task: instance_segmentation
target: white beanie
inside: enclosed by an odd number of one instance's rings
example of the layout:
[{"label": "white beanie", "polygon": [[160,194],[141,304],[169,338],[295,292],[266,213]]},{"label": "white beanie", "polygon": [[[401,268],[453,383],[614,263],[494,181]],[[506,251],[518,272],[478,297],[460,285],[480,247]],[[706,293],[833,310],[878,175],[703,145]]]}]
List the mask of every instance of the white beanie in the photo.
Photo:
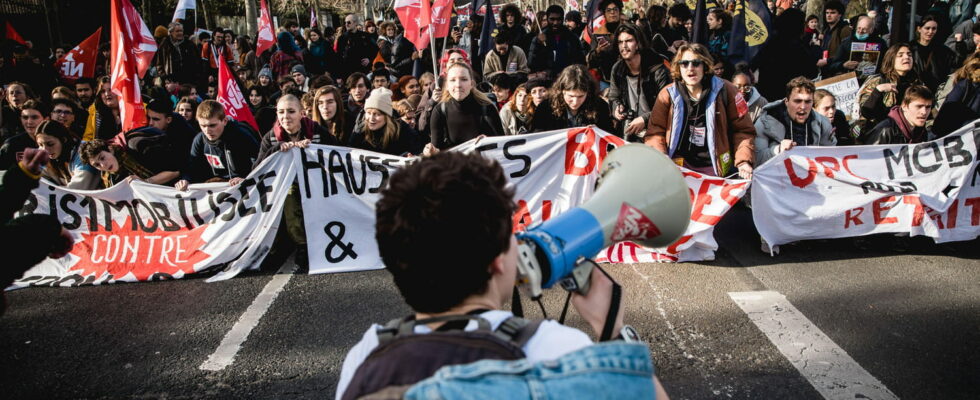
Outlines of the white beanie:
[{"label": "white beanie", "polygon": [[393,116],[392,101],[392,93],[389,89],[383,88],[377,88],[372,91],[367,99],[366,98],[364,109],[373,108],[382,112],[389,116]]}]

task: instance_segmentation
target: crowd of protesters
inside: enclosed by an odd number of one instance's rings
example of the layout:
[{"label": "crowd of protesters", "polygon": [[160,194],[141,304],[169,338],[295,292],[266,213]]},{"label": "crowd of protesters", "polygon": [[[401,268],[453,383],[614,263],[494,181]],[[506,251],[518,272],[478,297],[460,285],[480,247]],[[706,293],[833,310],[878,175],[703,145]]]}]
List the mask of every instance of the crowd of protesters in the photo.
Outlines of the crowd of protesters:
[{"label": "crowd of protesters", "polygon": [[[956,3],[922,1],[912,15],[916,27],[913,40],[890,36],[889,27],[903,22],[890,20],[891,6],[876,0],[771,2],[772,20],[767,44],[747,63],[742,54],[729,54],[735,2],[722,1],[699,22],[685,2],[668,2],[626,12],[622,0],[602,0],[598,5],[606,23],[588,33],[583,13],[554,5],[536,13],[511,4],[501,7],[490,43],[480,43],[484,17],[476,15],[434,43],[441,56],[435,66],[429,49],[418,50],[405,36],[397,19],[377,22],[348,14],[339,28],[300,28],[294,20],[281,25],[274,47],[257,55],[252,37],[222,27],[192,35],[181,20],[153,30],[159,45],[150,70],[142,80],[148,125],[122,133],[118,97],[110,90],[108,44],[102,44],[95,77],[60,81],[51,64],[70,47],[43,49],[17,44],[5,46],[0,54],[2,97],[0,169],[11,168],[26,148],[41,148],[51,155],[42,175],[55,184],[88,191],[134,180],[186,189],[190,183],[238,182],[271,153],[314,143],[339,145],[402,156],[429,155],[481,136],[515,135],[589,125],[665,152],[680,165],[709,175],[751,177],[753,169],[772,157],[795,146],[913,143],[939,138],[980,116],[980,24],[976,23],[980,10]],[[259,128],[231,119],[217,99],[217,67],[223,58],[231,68]],[[854,71],[861,85],[855,110],[839,110],[834,94],[815,87],[814,82]],[[304,243],[301,219],[286,218],[294,242]],[[694,42],[695,24],[708,30],[703,43]]]}]

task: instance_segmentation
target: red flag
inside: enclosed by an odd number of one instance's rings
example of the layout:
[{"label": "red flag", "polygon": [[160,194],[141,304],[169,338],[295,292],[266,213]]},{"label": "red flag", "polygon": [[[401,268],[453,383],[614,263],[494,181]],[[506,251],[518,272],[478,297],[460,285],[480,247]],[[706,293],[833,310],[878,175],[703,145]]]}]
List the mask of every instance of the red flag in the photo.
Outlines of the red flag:
[{"label": "red flag", "polygon": [[420,30],[424,26],[421,22],[421,5],[419,0],[395,0],[394,8],[404,28],[404,37],[415,45],[417,50],[427,49],[429,42],[427,34],[423,39]]},{"label": "red flag", "polygon": [[266,0],[261,0],[260,7],[260,16],[258,20],[258,28],[256,46],[256,54],[261,55],[265,50],[269,49],[274,45],[276,40],[275,37],[269,9]]},{"label": "red flag", "polygon": [[6,39],[14,41],[26,46],[26,42],[13,27],[8,20],[6,23],[6,31],[5,33]]},{"label": "red flag", "polygon": [[228,66],[226,61],[222,57],[218,70],[218,92],[217,101],[222,104],[227,115],[238,121],[248,123],[258,132],[259,128],[243,96],[241,91]]},{"label": "red flag", "polygon": [[119,98],[120,116],[123,132],[146,125],[146,114],[141,95],[139,80],[149,67],[157,47],[155,40],[136,10],[128,0],[111,0],[111,56],[111,89]]},{"label": "red flag", "polygon": [[55,62],[55,66],[64,81],[71,82],[83,77],[93,78],[95,73],[95,68],[102,27],[99,27],[96,32],[82,42]]},{"label": "red flag", "polygon": [[453,8],[453,0],[434,0],[431,13],[432,17],[431,18],[432,29],[435,33],[435,38],[443,38],[448,36],[449,34],[451,22],[451,15]]}]

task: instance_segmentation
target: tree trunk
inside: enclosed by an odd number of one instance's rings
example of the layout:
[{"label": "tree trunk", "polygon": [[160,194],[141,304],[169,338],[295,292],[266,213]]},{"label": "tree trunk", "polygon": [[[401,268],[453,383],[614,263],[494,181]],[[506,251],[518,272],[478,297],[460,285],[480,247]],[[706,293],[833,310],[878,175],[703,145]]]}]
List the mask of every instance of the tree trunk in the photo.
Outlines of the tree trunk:
[{"label": "tree trunk", "polygon": [[245,0],[245,7],[246,29],[247,30],[246,34],[253,37],[257,36],[257,29],[258,31],[257,20],[259,15],[256,3],[256,0]]}]

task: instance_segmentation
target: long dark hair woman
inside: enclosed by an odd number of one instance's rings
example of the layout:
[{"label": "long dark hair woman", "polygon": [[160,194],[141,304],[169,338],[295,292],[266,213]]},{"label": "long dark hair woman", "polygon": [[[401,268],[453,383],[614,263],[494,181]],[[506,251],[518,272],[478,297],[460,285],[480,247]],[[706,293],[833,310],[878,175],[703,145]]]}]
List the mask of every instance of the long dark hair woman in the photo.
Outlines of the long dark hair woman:
[{"label": "long dark hair woman", "polygon": [[309,58],[305,62],[306,69],[310,74],[316,76],[328,71],[328,64],[336,64],[336,54],[331,43],[325,40],[321,31],[317,28],[313,28],[306,31],[306,35],[308,43],[308,50]]},{"label": "long dark hair woman", "polygon": [[348,144],[351,147],[393,155],[407,156],[420,154],[426,143],[421,135],[402,120],[394,117],[390,90],[382,88],[374,89],[365,102],[364,111],[364,123],[355,129]]},{"label": "long dark hair woman", "polygon": [[680,47],[673,61],[671,69],[674,84],[661,90],[653,107],[647,132],[644,140],[646,144],[663,152],[685,167],[712,176],[726,177],[736,169],[740,177],[750,179],[753,170],[755,129],[748,113],[740,114],[736,102],[737,89],[733,84],[713,75],[711,68],[713,61],[705,46],[698,44],[687,44]]},{"label": "long dark hair woman", "polygon": [[951,89],[941,106],[935,120],[933,131],[936,136],[942,137],[980,117],[980,53],[972,53],[965,61],[963,66],[954,73]]},{"label": "long dark hair woman", "polygon": [[609,133],[615,133],[608,105],[599,95],[598,83],[586,69],[583,65],[575,64],[564,69],[553,84],[546,99],[536,107],[529,123],[529,132],[538,132],[593,125]]},{"label": "long dark hair woman", "polygon": [[489,136],[504,136],[504,131],[496,105],[484,94],[476,89],[475,74],[470,66],[464,63],[452,63],[447,67],[445,85],[440,103],[436,105],[429,120],[431,143],[440,150],[452,147],[482,135]]},{"label": "long dark hair woman", "polygon": [[83,136],[83,141],[88,141],[94,139],[100,139],[107,140],[112,138],[122,130],[119,106],[119,98],[110,89],[110,78],[107,76],[100,78],[98,88],[96,94],[97,98],[89,108],[88,112],[89,116]]},{"label": "long dark hair woman", "polygon": [[[710,54],[717,54],[723,57],[727,57],[730,38],[731,34],[732,18],[726,11],[720,8],[712,8],[708,13],[706,20],[709,31],[708,44]],[[719,62],[724,60],[715,60]]]},{"label": "long dark hair woman", "polygon": [[270,104],[270,100],[268,92],[260,86],[256,85],[247,90],[247,94],[249,108],[256,120],[260,132],[268,132],[276,121],[275,109]]},{"label": "long dark hair woman", "polygon": [[89,165],[82,162],[78,149],[79,143],[63,124],[53,120],[49,120],[41,123],[37,130],[35,137],[38,148],[45,150],[50,154],[50,160],[43,172],[42,176],[59,186],[82,190],[92,190],[100,188],[101,180],[99,172]]},{"label": "long dark hair woman", "polygon": [[956,62],[956,54],[943,43],[942,39],[936,38],[940,23],[934,15],[925,15],[916,25],[916,41],[910,45],[914,59],[915,69],[920,79],[931,91],[935,92],[940,84],[945,82]]},{"label": "long dark hair woman", "polygon": [[921,82],[914,66],[914,56],[909,43],[897,43],[888,48],[882,61],[881,74],[868,78],[859,91],[858,96],[861,117],[864,121],[861,125],[860,132],[865,133],[887,117],[892,107],[900,105],[908,88]]}]

